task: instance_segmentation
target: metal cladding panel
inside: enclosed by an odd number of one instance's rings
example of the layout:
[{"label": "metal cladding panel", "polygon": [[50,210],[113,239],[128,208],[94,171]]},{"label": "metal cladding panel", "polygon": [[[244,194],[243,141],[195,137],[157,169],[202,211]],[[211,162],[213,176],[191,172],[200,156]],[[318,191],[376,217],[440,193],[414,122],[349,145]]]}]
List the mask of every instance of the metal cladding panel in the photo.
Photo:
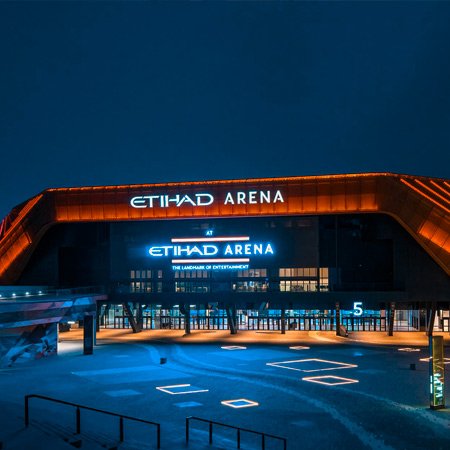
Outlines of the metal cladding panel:
[{"label": "metal cladding panel", "polygon": [[0,303],[0,330],[40,324],[45,324],[53,322],[58,322],[64,317],[71,317],[78,314],[91,313],[96,311],[96,301],[105,299],[105,295],[94,295],[80,297],[54,298],[38,300],[7,301]]},{"label": "metal cladding panel", "polygon": [[[377,213],[388,214],[398,221],[445,271],[450,276],[450,182],[446,180],[381,173],[377,174],[366,174],[217,181],[50,189],[27,201],[14,219],[6,222],[10,227],[3,226],[0,238],[0,280],[2,284],[13,284],[24,268],[30,255],[49,226],[56,223],[73,222],[126,221],[164,219],[222,217],[253,217],[260,216]],[[137,207],[133,207],[130,200],[137,197]],[[283,200],[274,201],[277,191]]]}]

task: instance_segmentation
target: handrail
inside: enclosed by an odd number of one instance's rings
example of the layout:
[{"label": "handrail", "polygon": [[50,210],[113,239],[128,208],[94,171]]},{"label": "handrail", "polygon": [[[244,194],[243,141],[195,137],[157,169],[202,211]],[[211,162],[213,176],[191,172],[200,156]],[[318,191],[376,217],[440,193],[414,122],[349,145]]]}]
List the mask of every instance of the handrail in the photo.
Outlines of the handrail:
[{"label": "handrail", "polygon": [[186,417],[186,445],[189,441],[189,428],[190,420],[195,420],[209,424],[209,444],[212,445],[213,441],[213,425],[218,425],[223,427],[230,428],[237,430],[237,448],[240,449],[240,443],[241,439],[240,435],[241,431],[256,434],[262,437],[261,445],[262,443],[262,450],[265,450],[265,439],[266,437],[283,441],[283,449],[286,450],[287,448],[287,439],[282,437],[273,435],[266,433],[257,431],[235,426],[222,423],[214,421],[193,416],[188,416],[190,417]]},{"label": "handrail", "polygon": [[70,402],[36,394],[25,395],[25,426],[28,427],[29,423],[29,399],[33,398],[37,398],[57,403],[76,407],[76,434],[80,434],[81,430],[81,416],[80,409],[84,409],[117,417],[119,417],[119,434],[120,442],[124,442],[124,419],[125,419],[157,426],[157,449],[160,449],[161,439],[161,427],[159,423],[111,412]]}]

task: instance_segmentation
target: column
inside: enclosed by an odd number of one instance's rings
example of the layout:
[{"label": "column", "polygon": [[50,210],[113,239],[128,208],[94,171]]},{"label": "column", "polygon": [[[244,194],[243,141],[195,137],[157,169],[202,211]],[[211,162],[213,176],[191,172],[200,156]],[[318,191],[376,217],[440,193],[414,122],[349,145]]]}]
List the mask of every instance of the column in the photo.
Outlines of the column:
[{"label": "column", "polygon": [[286,330],[286,325],[285,308],[281,309],[281,334],[285,334]]},{"label": "column", "polygon": [[340,303],[338,302],[336,302],[335,307],[335,326],[336,336],[341,336],[341,332],[340,328],[341,322]]},{"label": "column", "polygon": [[91,314],[84,316],[83,339],[83,355],[89,355],[93,354],[94,336],[95,331],[94,330],[94,316]]}]

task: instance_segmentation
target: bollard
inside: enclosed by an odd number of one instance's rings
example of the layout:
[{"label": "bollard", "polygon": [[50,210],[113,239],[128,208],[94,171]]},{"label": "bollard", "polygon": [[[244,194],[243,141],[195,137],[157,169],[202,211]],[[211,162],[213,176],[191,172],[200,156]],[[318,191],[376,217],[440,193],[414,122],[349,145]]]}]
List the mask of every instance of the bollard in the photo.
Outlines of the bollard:
[{"label": "bollard", "polygon": [[120,441],[120,442],[124,442],[124,423],[123,418],[124,417],[120,416],[119,427],[119,431],[120,437],[119,435]]},{"label": "bollard", "polygon": [[81,418],[80,409],[77,405],[76,412],[76,434],[80,434],[81,432]]}]

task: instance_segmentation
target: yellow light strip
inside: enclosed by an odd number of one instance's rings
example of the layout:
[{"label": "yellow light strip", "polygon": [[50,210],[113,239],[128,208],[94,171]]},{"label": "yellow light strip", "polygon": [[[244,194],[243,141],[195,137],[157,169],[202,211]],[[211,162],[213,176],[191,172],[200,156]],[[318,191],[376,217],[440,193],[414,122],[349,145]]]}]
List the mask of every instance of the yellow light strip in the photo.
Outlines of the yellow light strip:
[{"label": "yellow light strip", "polygon": [[395,177],[398,175],[388,172],[369,172],[367,173],[346,174],[336,175],[321,175],[303,176],[285,177],[257,178],[239,179],[217,180],[177,182],[135,184],[107,186],[91,186],[63,188],[50,188],[44,192],[85,191],[113,190],[148,189],[166,187],[180,187],[201,186],[202,188],[206,186],[215,186],[222,187],[240,185],[245,186],[251,183],[263,184],[270,183],[278,184],[282,182],[313,181],[322,181],[366,178]]},{"label": "yellow light strip", "polygon": [[39,194],[33,198],[28,201],[25,205],[20,211],[18,215],[12,222],[9,227],[5,230],[1,240],[3,240],[7,238],[16,228],[23,219],[40,200],[43,196],[43,194]]},{"label": "yellow light strip", "polygon": [[248,258],[218,258],[216,259],[174,259],[172,260],[172,264],[185,264],[190,263],[188,264],[205,263],[233,263],[244,262],[248,262],[251,260]]},{"label": "yellow light strip", "polygon": [[442,228],[438,228],[433,222],[429,221],[425,221],[418,232],[421,236],[430,241],[448,253],[450,253],[450,239],[448,239],[448,235],[444,240],[442,237],[442,231],[446,232]]},{"label": "yellow light strip", "polygon": [[177,243],[200,242],[218,242],[247,241],[251,240],[249,236],[234,236],[230,237],[216,237],[206,238],[202,237],[196,238],[172,238],[171,241],[173,243]]},{"label": "yellow light strip", "polygon": [[430,180],[431,185],[432,184],[440,190],[449,197],[450,197],[450,191],[448,191],[434,181],[432,180]]},{"label": "yellow light strip", "polygon": [[450,204],[450,201],[441,195],[433,189],[432,189],[424,183],[419,180],[416,179],[415,182],[422,186],[430,192],[435,195],[446,203]]},{"label": "yellow light strip", "polygon": [[449,209],[442,205],[431,197],[419,189],[414,186],[410,183],[403,179],[400,179],[401,182],[406,185],[410,188],[412,189],[420,195],[424,197],[436,205],[443,209],[447,212],[450,213],[450,209]]}]

